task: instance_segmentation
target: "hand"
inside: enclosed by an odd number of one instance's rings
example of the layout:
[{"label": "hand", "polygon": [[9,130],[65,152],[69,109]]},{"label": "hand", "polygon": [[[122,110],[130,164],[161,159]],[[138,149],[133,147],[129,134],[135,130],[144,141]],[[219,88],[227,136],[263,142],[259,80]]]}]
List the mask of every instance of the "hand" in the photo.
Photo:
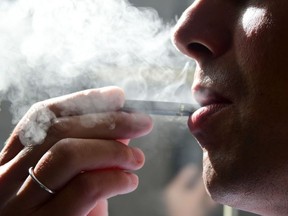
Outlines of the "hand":
[{"label": "hand", "polygon": [[[127,113],[119,111],[124,102],[124,94],[121,89],[113,87],[98,89],[92,89],[44,101],[33,105],[14,130],[3,149],[0,156],[0,215],[28,215],[43,216],[48,215],[75,216],[90,215],[107,216],[107,199],[115,195],[128,193],[134,190],[138,184],[138,177],[129,171],[140,169],[144,163],[144,153],[137,148],[132,148],[127,145],[130,139],[145,135],[152,130],[152,122],[150,117],[143,114]],[[34,174],[43,184],[57,193],[51,194],[38,186],[28,174],[28,168],[33,167]]]},{"label": "hand", "polygon": [[204,216],[216,205],[207,194],[204,186],[202,178],[200,177],[198,168],[193,164],[185,166],[170,184],[169,184],[164,192],[164,201],[167,213],[167,215],[172,216]]}]

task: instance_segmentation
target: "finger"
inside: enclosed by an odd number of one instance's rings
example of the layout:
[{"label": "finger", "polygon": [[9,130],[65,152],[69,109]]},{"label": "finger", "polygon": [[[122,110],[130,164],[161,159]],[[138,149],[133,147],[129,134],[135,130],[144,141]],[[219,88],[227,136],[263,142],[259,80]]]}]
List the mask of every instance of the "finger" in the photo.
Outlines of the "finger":
[{"label": "finger", "polygon": [[[108,87],[110,88],[94,89],[88,90],[60,97],[35,104],[28,112],[18,124],[1,152],[0,165],[4,165],[9,172],[5,172],[5,177],[1,179],[3,187],[7,188],[6,195],[8,196],[15,193],[15,192],[23,180],[27,175],[27,169],[31,166],[35,164],[47,149],[43,148],[44,145],[31,148],[29,147],[24,148],[23,143],[28,144],[19,138],[25,138],[28,133],[28,141],[31,140],[30,134],[37,134],[42,136],[41,140],[45,138],[46,130],[57,116],[77,114],[93,112],[97,112],[113,110],[118,110],[123,105],[124,99],[124,94],[121,89],[114,87]],[[32,139],[33,142],[38,143],[38,135],[35,140]],[[17,183],[12,186],[10,185],[11,180]],[[39,129],[40,127],[40,131],[34,132],[35,127]],[[33,135],[32,138],[36,138]]]},{"label": "finger", "polygon": [[108,216],[108,202],[105,198],[104,200],[97,201],[96,206],[91,210],[87,216]]},{"label": "finger", "polygon": [[88,114],[79,116],[67,117],[63,117],[56,120],[53,124],[49,130],[48,135],[48,139],[52,139],[53,141],[58,140],[65,138],[87,138],[110,139],[129,139],[134,138],[145,135],[151,131],[152,127],[152,121],[150,116],[142,114],[119,112],[108,112],[106,113]]},{"label": "finger", "polygon": [[104,87],[106,88],[95,89],[91,89],[51,99],[34,104],[17,125],[1,153],[2,155],[0,159],[1,164],[6,163],[16,156],[24,147],[23,145],[35,144],[44,140],[46,133],[52,122],[58,117],[65,116],[78,115],[90,113],[95,113],[120,110],[124,103],[124,92],[120,88],[114,87]]},{"label": "finger", "polygon": [[82,114],[102,112],[113,111],[119,110],[124,104],[125,98],[123,90],[117,87],[103,87],[105,88],[91,89],[82,91],[63,96],[56,98],[50,99],[40,104],[43,104],[51,110],[57,117],[62,116],[83,115]]},{"label": "finger", "polygon": [[[63,117],[53,124],[49,130],[45,142],[41,145],[25,148],[11,161],[9,169],[11,172],[11,177],[13,180],[26,178],[28,168],[35,165],[45,152],[49,150],[53,145],[62,139],[70,138],[101,139],[123,140],[127,143],[129,142],[127,139],[135,138],[147,134],[152,130],[153,124],[150,116],[135,113],[113,112],[108,113],[88,114],[83,116]],[[16,176],[12,173],[17,173],[17,176]]]},{"label": "finger", "polygon": [[[116,141],[100,140],[91,140],[67,139],[60,142],[48,151],[41,159],[33,171],[37,177],[44,185],[49,186],[50,189],[57,191],[66,185],[73,178],[83,171],[110,169],[136,170],[142,167],[144,163],[144,154],[139,148],[132,148]],[[46,201],[50,198],[50,194],[42,189],[29,177],[24,184],[18,193],[17,198],[17,205],[28,206],[36,206]],[[31,194],[35,194],[32,199]]]},{"label": "finger", "polygon": [[[41,145],[24,148],[10,163],[6,164],[8,171],[5,175],[5,180],[2,184],[7,190],[6,197],[9,194],[14,194],[16,190],[18,190],[27,176],[27,171],[30,167],[35,165],[45,152],[49,150],[52,146],[60,140],[71,137],[72,138],[83,138],[87,139],[92,138],[113,139],[123,141],[122,139],[126,139],[124,143],[128,144],[130,138],[138,137],[146,134],[151,131],[153,125],[150,117],[142,114],[131,114],[120,112],[116,112],[112,113],[107,113],[89,114],[81,116],[63,117],[51,127],[45,142]],[[13,181],[17,183],[11,187],[10,181]],[[115,125],[111,128],[110,124]]]},{"label": "finger", "polygon": [[[138,185],[138,178],[136,175],[118,170],[103,170],[101,171],[97,171],[84,173],[80,175],[76,178],[71,181],[66,187],[49,202],[42,208],[40,208],[37,215],[51,215],[74,216],[82,216],[89,214],[94,207],[96,203],[100,200],[106,199],[117,195],[122,194],[128,193],[135,190]],[[102,216],[101,214],[96,216]]]}]

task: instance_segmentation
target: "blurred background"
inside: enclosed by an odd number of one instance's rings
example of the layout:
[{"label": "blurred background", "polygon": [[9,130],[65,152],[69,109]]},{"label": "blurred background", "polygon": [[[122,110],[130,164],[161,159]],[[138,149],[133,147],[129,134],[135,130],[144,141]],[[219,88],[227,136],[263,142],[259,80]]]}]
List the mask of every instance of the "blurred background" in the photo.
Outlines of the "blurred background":
[{"label": "blurred background", "polygon": [[[154,116],[155,124],[153,132],[146,137],[135,140],[130,145],[139,146],[146,153],[146,165],[137,173],[140,177],[140,184],[138,189],[134,192],[130,194],[113,198],[110,201],[110,216],[145,216],[149,215],[158,216],[235,216],[253,216],[250,214],[234,210],[214,203],[206,194],[201,177],[202,163],[202,151],[196,142],[188,131],[186,124],[187,119],[184,117],[178,117],[164,118],[160,116]],[[132,4],[138,7],[151,7],[157,10],[160,16],[167,22],[175,22],[185,9],[191,4],[191,0],[176,1],[174,0],[129,0]],[[0,143],[4,144],[14,126],[11,123],[12,117],[9,111],[10,102],[4,100],[1,104],[0,121]]]}]

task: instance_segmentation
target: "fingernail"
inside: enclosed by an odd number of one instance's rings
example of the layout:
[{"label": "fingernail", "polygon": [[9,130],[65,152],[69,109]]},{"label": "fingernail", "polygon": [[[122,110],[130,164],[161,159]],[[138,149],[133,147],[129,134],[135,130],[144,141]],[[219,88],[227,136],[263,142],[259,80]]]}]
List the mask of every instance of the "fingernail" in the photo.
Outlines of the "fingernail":
[{"label": "fingernail", "polygon": [[128,178],[127,180],[129,181],[129,182],[126,188],[125,187],[125,191],[123,191],[119,194],[126,194],[134,191],[138,186],[138,184],[139,180],[137,175],[130,173],[127,172],[126,174]]},{"label": "fingernail", "polygon": [[137,113],[133,114],[134,116],[134,123],[135,121],[134,125],[140,130],[142,135],[146,135],[146,134],[150,133],[153,127],[153,121],[151,117],[151,116],[144,114],[140,113],[135,114]]},{"label": "fingernail", "polygon": [[129,178],[130,176],[130,185],[131,185],[133,189],[131,190],[135,190],[137,188],[139,180],[137,175],[134,174],[130,174]]},{"label": "fingernail", "polygon": [[139,163],[143,163],[144,161],[144,155],[142,151],[138,148],[132,148],[133,155],[136,162]]}]

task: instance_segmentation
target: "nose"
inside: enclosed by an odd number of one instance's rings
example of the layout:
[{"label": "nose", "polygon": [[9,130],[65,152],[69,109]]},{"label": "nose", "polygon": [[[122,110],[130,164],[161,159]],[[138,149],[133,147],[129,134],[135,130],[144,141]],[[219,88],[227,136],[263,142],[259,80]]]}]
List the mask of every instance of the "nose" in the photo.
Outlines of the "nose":
[{"label": "nose", "polygon": [[200,63],[208,59],[216,58],[224,54],[228,50],[231,45],[232,36],[231,32],[232,28],[233,11],[231,5],[227,4],[227,1],[207,0],[196,0],[182,15],[174,29],[172,36],[172,40],[177,48],[186,55],[195,59],[199,63]]}]

